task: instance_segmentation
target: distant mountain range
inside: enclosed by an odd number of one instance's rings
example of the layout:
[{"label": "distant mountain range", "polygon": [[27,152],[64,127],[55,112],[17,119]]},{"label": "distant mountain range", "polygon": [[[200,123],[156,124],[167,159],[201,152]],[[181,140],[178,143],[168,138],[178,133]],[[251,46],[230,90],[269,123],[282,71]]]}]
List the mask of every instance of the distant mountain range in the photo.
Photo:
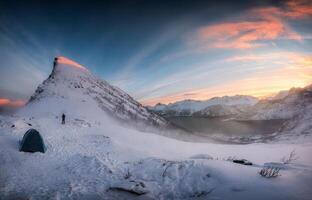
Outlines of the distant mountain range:
[{"label": "distant mountain range", "polygon": [[173,103],[167,105],[163,104],[158,104],[152,107],[147,107],[152,111],[162,116],[167,117],[187,116],[194,117],[220,117],[238,120],[260,120],[283,119],[287,120],[287,121],[280,131],[292,133],[295,132],[300,133],[312,133],[312,84],[303,88],[293,88],[287,91],[282,91],[271,97],[261,100],[254,97],[241,95],[218,97],[203,101],[191,100],[185,100]]},{"label": "distant mountain range", "polygon": [[307,92],[311,86],[308,86],[304,88],[293,88],[288,91],[281,91],[274,96],[263,99],[259,99],[253,96],[241,95],[217,97],[202,101],[196,100],[185,100],[167,104],[169,105],[159,103],[154,106],[148,106],[148,109],[165,117],[180,116],[216,117],[223,117],[232,116],[242,119],[244,118],[257,120],[258,119],[290,119],[301,111],[303,95],[301,94]]},{"label": "distant mountain range", "polygon": [[234,96],[215,97],[205,101],[191,100],[186,100],[180,101],[166,105],[164,104],[158,104],[153,107],[147,107],[151,110],[163,116],[169,117],[172,116],[207,116],[205,117],[212,116],[224,116],[236,114],[238,112],[242,109],[255,105],[259,100],[255,97],[243,95],[238,95]]}]

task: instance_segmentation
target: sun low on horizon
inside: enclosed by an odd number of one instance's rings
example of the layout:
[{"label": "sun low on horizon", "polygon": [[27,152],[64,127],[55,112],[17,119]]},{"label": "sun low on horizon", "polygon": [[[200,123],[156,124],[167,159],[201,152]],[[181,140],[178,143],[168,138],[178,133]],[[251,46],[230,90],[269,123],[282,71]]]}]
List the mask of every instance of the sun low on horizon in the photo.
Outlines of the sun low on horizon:
[{"label": "sun low on horizon", "polygon": [[86,68],[98,77],[123,90],[144,105],[166,104],[188,99],[205,100],[215,97],[239,95],[248,95],[264,98],[294,87],[303,87],[312,84],[312,2],[307,0],[255,1],[150,1],[103,1],[90,4],[86,1],[73,2],[69,1],[9,1],[5,0],[0,3],[0,107],[16,108],[24,105],[39,85],[48,77],[52,70],[54,57],[61,55],[59,62],[73,64],[79,68]]}]

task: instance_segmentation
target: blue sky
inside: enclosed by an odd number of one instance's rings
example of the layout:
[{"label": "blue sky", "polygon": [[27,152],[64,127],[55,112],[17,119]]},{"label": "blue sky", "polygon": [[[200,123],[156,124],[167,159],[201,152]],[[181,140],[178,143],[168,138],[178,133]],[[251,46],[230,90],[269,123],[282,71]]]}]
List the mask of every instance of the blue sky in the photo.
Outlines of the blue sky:
[{"label": "blue sky", "polygon": [[312,82],[311,62],[312,58],[312,6],[310,1],[214,1],[100,1],[31,1],[0,1],[0,98],[9,102],[26,101],[36,88],[51,73],[54,56],[63,55],[87,67],[98,76],[123,89],[143,104],[167,103],[184,99],[206,99],[216,96],[243,94],[263,96],[292,87],[301,87]]}]

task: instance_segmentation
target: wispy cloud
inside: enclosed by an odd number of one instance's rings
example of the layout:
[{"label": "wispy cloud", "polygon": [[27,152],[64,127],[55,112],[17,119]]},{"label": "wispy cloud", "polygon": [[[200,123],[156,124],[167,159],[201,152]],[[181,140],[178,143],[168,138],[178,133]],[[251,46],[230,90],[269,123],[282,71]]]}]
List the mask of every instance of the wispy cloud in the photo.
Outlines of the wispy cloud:
[{"label": "wispy cloud", "polygon": [[311,56],[300,53],[289,52],[285,52],[281,51],[282,52],[273,52],[263,53],[251,54],[234,56],[224,59],[225,62],[241,62],[239,63],[251,62],[255,61],[264,63],[262,62],[278,63],[278,62],[283,63],[288,63],[288,65],[293,64],[304,63],[304,61],[309,60]]},{"label": "wispy cloud", "polygon": [[131,56],[125,64],[124,66],[119,66],[120,68],[115,75],[113,75],[111,79],[113,84],[120,86],[121,88],[125,88],[129,89],[140,82],[141,78],[139,72],[146,70],[157,70],[164,63],[170,60],[177,58],[186,54],[186,52],[179,52],[179,56],[175,56],[177,52],[175,51],[162,56],[158,55],[161,51],[168,48],[168,44],[179,37],[186,27],[192,24],[192,17],[196,16],[196,13],[192,13],[169,22],[166,26],[161,28],[158,34],[155,34],[151,39],[147,40],[146,44],[140,49]]},{"label": "wispy cloud", "polygon": [[120,86],[121,87],[125,87],[130,85],[133,84],[137,75],[135,73],[137,70],[134,68],[142,67],[142,63],[144,63],[144,60],[154,53],[154,52],[158,50],[170,40],[170,38],[174,37],[177,33],[179,28],[176,25],[176,29],[169,29],[168,31],[164,31],[162,34],[152,41],[151,41],[145,46],[137,52],[131,57],[130,57],[126,63],[118,72],[112,79],[113,83]]},{"label": "wispy cloud", "polygon": [[268,41],[272,41],[280,39],[285,39],[301,41],[303,40],[303,36],[291,29],[283,18],[301,19],[312,15],[312,5],[302,1],[288,1],[283,8],[281,7],[272,7],[274,6],[257,8],[251,10],[240,17],[235,21],[220,23],[206,26],[199,28],[191,42],[191,44],[203,49],[208,48],[244,49],[256,48],[257,47],[266,46]]},{"label": "wispy cloud", "polygon": [[[14,21],[13,22],[8,19],[0,25],[0,36],[1,44],[0,49],[1,53],[0,57],[1,61],[0,86],[0,96],[7,98],[28,99],[29,97],[34,91],[38,84],[42,82],[47,75],[48,71],[46,70],[52,65],[48,62],[54,58],[49,55],[49,50],[42,44],[36,38],[29,30]],[[14,26],[10,27],[10,23],[14,23]]]},{"label": "wispy cloud", "polygon": [[306,67],[312,67],[312,63],[311,60],[312,56],[309,54],[298,53],[292,52],[271,52],[267,53],[263,53],[253,54],[238,56],[233,56],[225,59],[224,61],[227,62],[251,62],[255,61],[260,62],[269,62],[274,64],[279,63],[285,64],[285,65],[289,66],[293,65],[295,66],[302,65]]}]

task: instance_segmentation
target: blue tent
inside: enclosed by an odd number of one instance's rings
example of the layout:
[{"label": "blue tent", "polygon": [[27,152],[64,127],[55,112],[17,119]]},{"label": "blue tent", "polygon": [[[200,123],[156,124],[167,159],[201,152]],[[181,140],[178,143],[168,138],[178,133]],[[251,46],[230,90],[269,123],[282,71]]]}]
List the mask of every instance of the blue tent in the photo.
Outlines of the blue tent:
[{"label": "blue tent", "polygon": [[22,140],[20,144],[20,151],[29,152],[40,152],[45,153],[46,149],[44,142],[40,134],[37,130],[33,129],[29,129],[24,135]]}]

